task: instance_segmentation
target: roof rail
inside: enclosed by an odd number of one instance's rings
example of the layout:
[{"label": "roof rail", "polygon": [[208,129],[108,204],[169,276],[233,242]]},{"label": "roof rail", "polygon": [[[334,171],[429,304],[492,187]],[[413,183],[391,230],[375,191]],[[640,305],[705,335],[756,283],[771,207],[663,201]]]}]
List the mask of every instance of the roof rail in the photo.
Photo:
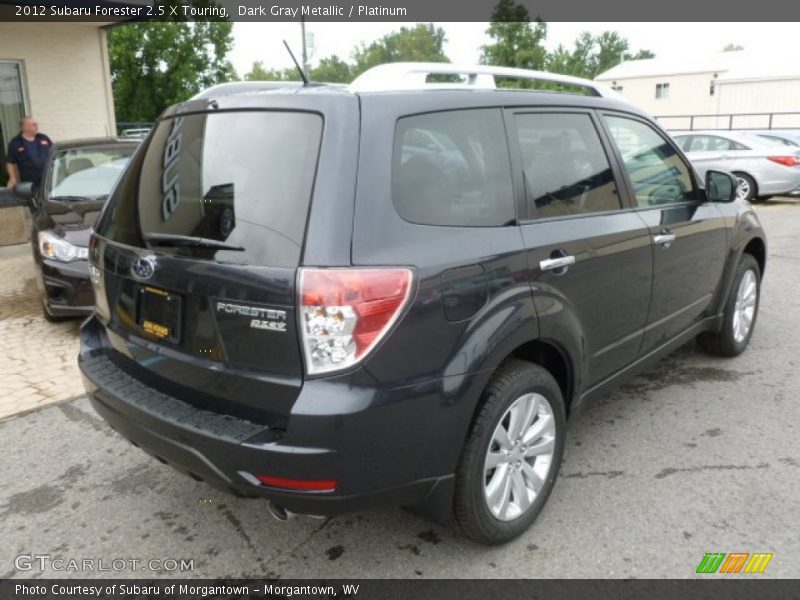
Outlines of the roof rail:
[{"label": "roof rail", "polygon": [[[459,65],[448,63],[425,63],[404,62],[379,65],[368,70],[355,79],[348,88],[353,92],[363,92],[450,88],[461,89],[465,88],[496,89],[496,77],[561,84],[586,89],[590,95],[618,99],[624,99],[621,95],[603,85],[590,80],[571,76],[516,68],[479,65]],[[441,83],[427,82],[430,75],[458,75],[463,77],[463,81],[454,83]]]}]

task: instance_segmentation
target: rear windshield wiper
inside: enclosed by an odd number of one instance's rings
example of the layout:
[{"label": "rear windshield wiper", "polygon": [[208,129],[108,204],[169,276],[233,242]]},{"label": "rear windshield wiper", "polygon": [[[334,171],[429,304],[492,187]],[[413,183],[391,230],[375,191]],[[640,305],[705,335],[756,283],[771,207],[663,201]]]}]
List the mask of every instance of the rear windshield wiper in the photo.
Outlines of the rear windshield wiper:
[{"label": "rear windshield wiper", "polygon": [[244,247],[229,245],[217,240],[206,238],[181,235],[171,234],[144,234],[145,241],[152,244],[161,246],[190,247],[237,251],[245,251]]}]

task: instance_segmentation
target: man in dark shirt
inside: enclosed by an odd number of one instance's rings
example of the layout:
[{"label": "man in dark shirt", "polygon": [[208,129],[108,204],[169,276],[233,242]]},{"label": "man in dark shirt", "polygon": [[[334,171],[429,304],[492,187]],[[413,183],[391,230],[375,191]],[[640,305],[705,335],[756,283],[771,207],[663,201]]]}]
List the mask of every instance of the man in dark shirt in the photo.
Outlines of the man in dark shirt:
[{"label": "man in dark shirt", "polygon": [[20,128],[20,133],[11,140],[8,147],[6,165],[9,177],[8,187],[11,188],[18,183],[25,182],[32,182],[34,189],[38,188],[44,168],[52,143],[49,137],[38,132],[38,123],[32,116],[26,116],[21,119]]}]

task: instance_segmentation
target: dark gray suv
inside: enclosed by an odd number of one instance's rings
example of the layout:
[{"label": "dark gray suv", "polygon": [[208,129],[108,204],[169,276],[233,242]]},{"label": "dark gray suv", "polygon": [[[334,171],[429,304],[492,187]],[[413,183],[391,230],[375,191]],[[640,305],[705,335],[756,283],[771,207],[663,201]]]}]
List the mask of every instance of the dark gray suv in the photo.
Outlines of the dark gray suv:
[{"label": "dark gray suv", "polygon": [[[701,183],[680,150],[652,119],[592,82],[535,72],[441,64],[395,64],[372,69],[348,87],[241,84],[217,87],[166,111],[134,156],[97,223],[89,252],[97,312],[83,325],[79,363],[94,407],[114,429],[155,457],[194,477],[239,494],[266,497],[276,517],[294,513],[330,515],[376,505],[402,505],[432,519],[455,518],[469,538],[488,544],[504,543],[528,529],[552,490],[563,455],[566,418],[571,412],[694,337],[710,353],[729,357],[743,352],[754,330],[766,253],[765,235],[749,203],[735,199],[735,179],[714,170]],[[545,90],[497,88],[497,80],[544,81]]]}]

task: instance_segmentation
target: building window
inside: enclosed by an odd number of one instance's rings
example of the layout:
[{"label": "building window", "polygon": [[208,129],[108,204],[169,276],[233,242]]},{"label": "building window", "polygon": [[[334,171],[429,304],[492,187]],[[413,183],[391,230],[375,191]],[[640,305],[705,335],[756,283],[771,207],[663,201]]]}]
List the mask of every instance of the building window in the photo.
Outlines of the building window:
[{"label": "building window", "polygon": [[669,97],[669,83],[660,83],[656,85],[656,93],[655,95],[656,99],[664,99]]},{"label": "building window", "polygon": [[17,62],[0,61],[0,187],[6,184],[7,176],[5,166],[5,153],[10,139],[17,134],[21,117],[25,114],[25,105],[23,93],[21,65]]}]

